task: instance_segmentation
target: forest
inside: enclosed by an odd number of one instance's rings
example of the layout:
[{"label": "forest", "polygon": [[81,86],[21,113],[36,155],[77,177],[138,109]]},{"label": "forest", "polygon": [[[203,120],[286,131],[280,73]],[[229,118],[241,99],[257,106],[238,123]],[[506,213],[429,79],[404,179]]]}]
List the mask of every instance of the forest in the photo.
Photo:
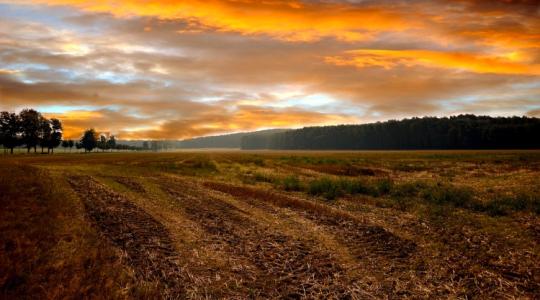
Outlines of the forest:
[{"label": "forest", "polygon": [[264,149],[287,150],[402,150],[441,149],[535,149],[540,148],[540,119],[529,117],[497,117],[465,115],[448,117],[428,117],[397,120],[358,125],[346,125],[315,127],[307,127],[300,129],[264,135],[253,135],[243,137],[241,145],[244,150]]}]

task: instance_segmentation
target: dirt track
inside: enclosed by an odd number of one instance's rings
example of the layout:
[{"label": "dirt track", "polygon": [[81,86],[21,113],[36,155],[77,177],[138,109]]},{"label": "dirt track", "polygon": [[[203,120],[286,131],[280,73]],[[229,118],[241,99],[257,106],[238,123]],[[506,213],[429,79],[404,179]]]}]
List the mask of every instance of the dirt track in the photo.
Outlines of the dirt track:
[{"label": "dirt track", "polygon": [[[366,223],[349,213],[315,202],[276,192],[212,181],[194,182],[180,178],[154,178],[157,185],[180,209],[179,213],[199,229],[197,243],[176,249],[167,228],[143,209],[135,205],[129,197],[114,191],[89,176],[70,176],[68,181],[84,203],[89,217],[103,235],[125,254],[127,265],[133,269],[137,278],[158,286],[162,295],[167,298],[186,297],[194,298],[201,297],[222,297],[239,299],[248,295],[253,298],[325,298],[346,299],[408,297],[448,297],[452,295],[476,295],[480,290],[487,292],[505,288],[493,281],[501,276],[510,281],[520,281],[525,290],[535,290],[534,279],[505,271],[503,267],[484,277],[477,277],[466,259],[454,261],[447,265],[428,265],[420,248],[413,242],[398,236],[380,226]],[[355,261],[346,263],[338,255],[307,232],[303,235],[294,234],[257,220],[250,206],[273,218],[283,218],[283,210],[293,213],[297,228],[306,222],[314,225],[326,236],[338,243],[337,247]],[[205,267],[204,258],[195,265],[189,256],[201,252],[208,251],[227,259],[225,263]],[[109,178],[143,197],[147,196],[145,188],[134,178],[114,177]],[[246,205],[247,209],[224,199],[232,199]],[[448,260],[457,256],[448,252]],[[454,266],[463,266],[458,270]]]},{"label": "dirt track", "polygon": [[83,202],[89,217],[104,236],[125,253],[128,264],[135,272],[137,278],[146,281],[156,283],[163,288],[164,296],[182,294],[184,289],[181,269],[177,261],[177,255],[167,229],[150,215],[121,195],[114,192],[87,176],[71,176],[68,180]]},{"label": "dirt track", "polygon": [[343,269],[330,253],[321,248],[312,240],[300,239],[286,235],[266,226],[256,223],[247,217],[248,212],[242,211],[228,203],[222,201],[207,194],[199,197],[193,197],[191,193],[186,191],[187,187],[182,185],[167,185],[163,188],[184,207],[187,216],[202,227],[207,234],[204,238],[204,243],[222,250],[232,257],[241,261],[236,266],[236,275],[246,289],[254,291],[253,297],[271,298],[282,297],[295,299],[303,297],[314,298],[350,298],[350,293],[347,289]]}]

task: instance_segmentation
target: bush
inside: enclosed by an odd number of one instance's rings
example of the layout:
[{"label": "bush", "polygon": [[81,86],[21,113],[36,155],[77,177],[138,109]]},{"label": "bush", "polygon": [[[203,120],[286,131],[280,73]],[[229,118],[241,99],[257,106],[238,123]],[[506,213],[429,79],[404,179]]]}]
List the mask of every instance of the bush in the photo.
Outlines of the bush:
[{"label": "bush", "polygon": [[533,194],[522,193],[512,196],[507,195],[499,196],[487,203],[478,208],[492,216],[501,216],[506,215],[512,212],[521,211],[530,211],[537,214],[540,214],[540,198]]},{"label": "bush", "polygon": [[448,184],[440,183],[435,184],[437,185],[430,186],[425,188],[421,193],[422,198],[431,203],[440,205],[444,204],[448,204],[453,205],[458,207],[469,208],[474,205],[473,200],[473,194],[471,189],[463,187],[458,187]]},{"label": "bush", "polygon": [[276,181],[276,179],[272,176],[268,174],[257,172],[256,171],[253,175],[255,181],[259,182],[263,182],[272,183]]},{"label": "bush", "polygon": [[387,194],[391,192],[394,184],[393,185],[393,181],[389,178],[383,178],[385,179],[381,179],[376,182],[376,194],[371,195],[374,196],[378,196]]},{"label": "bush", "polygon": [[296,176],[292,176],[292,175],[284,178],[282,182],[282,186],[285,191],[299,191],[301,190],[301,186],[299,178]]},{"label": "bush", "polygon": [[391,196],[395,198],[412,197],[418,196],[419,193],[429,187],[426,183],[420,181],[416,181],[414,182],[408,182],[396,185],[392,188],[391,192]]},{"label": "bush", "polygon": [[375,194],[376,190],[369,182],[360,180],[345,180],[343,179],[339,181],[339,185],[343,191],[347,193],[352,195],[357,194],[361,194],[370,195]]},{"label": "bush", "polygon": [[322,196],[328,200],[332,200],[342,195],[342,190],[337,182],[329,178],[323,177],[324,178],[317,179],[310,182],[308,189],[308,194],[316,196]]}]

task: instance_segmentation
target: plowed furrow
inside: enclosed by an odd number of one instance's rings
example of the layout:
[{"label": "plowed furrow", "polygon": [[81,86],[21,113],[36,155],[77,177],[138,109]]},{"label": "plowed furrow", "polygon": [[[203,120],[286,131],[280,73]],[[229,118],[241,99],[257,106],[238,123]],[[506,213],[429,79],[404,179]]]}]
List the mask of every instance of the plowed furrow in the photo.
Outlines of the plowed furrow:
[{"label": "plowed furrow", "polygon": [[103,235],[126,254],[128,263],[133,269],[137,278],[158,284],[163,287],[163,296],[168,297],[176,296],[183,292],[183,281],[181,269],[178,265],[176,258],[176,253],[168,232],[165,227],[142,209],[135,205],[123,196],[114,192],[87,176],[72,176],[67,180],[82,200],[89,217]]},{"label": "plowed furrow", "polygon": [[[402,239],[379,226],[364,224],[347,215],[335,210],[310,201],[289,197],[276,193],[261,191],[257,189],[213,182],[206,182],[205,186],[231,195],[240,200],[245,201],[253,205],[265,207],[270,210],[272,206],[289,208],[305,218],[320,226],[348,249],[351,254],[358,259],[359,263],[357,267],[370,276],[378,277],[380,286],[375,287],[371,286],[366,287],[376,295],[383,296],[392,295],[400,292],[402,288],[396,286],[394,282],[411,282],[408,272],[414,267],[408,262],[416,247],[413,242]],[[260,202],[258,205],[252,202]]]},{"label": "plowed furrow", "polygon": [[113,180],[120,184],[121,184],[133,191],[139,193],[144,193],[145,191],[144,187],[138,182],[132,178],[126,177],[113,177]]},{"label": "plowed furrow", "polygon": [[315,241],[291,237],[276,231],[268,226],[258,224],[247,217],[233,205],[199,191],[197,197],[190,196],[189,188],[176,185],[163,185],[164,190],[183,206],[188,218],[197,223],[204,229],[207,234],[204,241],[205,245],[214,245],[232,256],[248,263],[236,267],[240,280],[244,282],[246,288],[256,292],[255,296],[266,298],[282,297],[289,298],[307,297],[312,298],[344,298],[348,296],[344,281],[344,271],[331,254],[318,246]]},{"label": "plowed furrow", "polygon": [[331,209],[324,209],[321,205],[310,203],[306,200],[291,198],[278,194],[246,187],[236,186],[221,183],[209,182],[204,184],[205,186],[231,195],[239,199],[247,202],[255,206],[271,209],[270,204],[293,209],[300,213],[304,217],[311,220],[320,225],[328,227],[329,231],[335,233],[343,242],[356,248],[362,248],[368,252],[385,256],[391,258],[405,258],[413,252],[415,248],[414,243],[400,238],[379,226],[368,225],[360,223],[353,219],[345,217],[345,215],[330,213]]}]

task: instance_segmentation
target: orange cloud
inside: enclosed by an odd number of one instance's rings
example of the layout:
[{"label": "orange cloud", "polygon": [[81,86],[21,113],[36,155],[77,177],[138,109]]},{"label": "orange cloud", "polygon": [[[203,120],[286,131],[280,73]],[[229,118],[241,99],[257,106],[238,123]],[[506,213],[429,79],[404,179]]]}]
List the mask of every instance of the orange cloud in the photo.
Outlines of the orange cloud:
[{"label": "orange cloud", "polygon": [[120,139],[181,139],[213,134],[269,128],[287,128],[296,127],[300,124],[305,125],[323,125],[353,123],[358,121],[356,117],[340,114],[326,114],[295,109],[284,109],[278,110],[248,106],[244,106],[230,113],[202,112],[188,118],[161,122],[149,119],[139,119],[114,111],[107,110],[93,111],[73,111],[57,114],[45,114],[49,118],[53,117],[62,120],[64,129],[64,137],[70,139],[78,139],[86,128],[94,128],[99,132],[116,133]]},{"label": "orange cloud", "polygon": [[283,110],[277,110],[253,107],[241,107],[240,109],[228,114],[203,114],[185,119],[168,121],[162,124],[158,128],[151,130],[146,130],[124,131],[119,135],[123,138],[136,139],[148,138],[161,139],[179,139],[232,132],[254,130],[265,128],[289,128],[296,127],[300,124],[305,125],[322,125],[351,123],[358,122],[357,118],[351,116],[336,114],[326,114],[295,109]]},{"label": "orange cloud", "polygon": [[109,13],[121,17],[138,16],[157,17],[163,19],[180,19],[185,20],[195,27],[201,26],[229,32],[238,32],[242,34],[267,34],[280,39],[295,41],[308,41],[317,40],[324,37],[335,37],[342,40],[355,41],[364,40],[371,36],[371,32],[390,31],[397,31],[419,26],[410,20],[405,20],[404,15],[392,10],[373,7],[359,7],[348,4],[311,3],[307,2],[287,0],[256,1],[248,0],[241,1],[225,0],[192,0],[188,1],[168,0],[131,0],[123,1],[99,0],[93,1],[71,0],[23,0],[16,3],[36,3],[54,5],[71,5],[87,11]]},{"label": "orange cloud", "polygon": [[401,65],[406,66],[415,66],[419,65],[429,67],[462,70],[478,73],[511,74],[514,75],[540,75],[540,65],[536,64],[528,64],[521,62],[519,53],[511,53],[504,56],[491,56],[460,52],[449,52],[426,50],[378,50],[368,49],[362,50],[347,51],[345,56],[333,56],[325,58],[326,62],[340,66],[354,66],[360,68],[364,68],[374,66],[381,67],[388,69]]}]

